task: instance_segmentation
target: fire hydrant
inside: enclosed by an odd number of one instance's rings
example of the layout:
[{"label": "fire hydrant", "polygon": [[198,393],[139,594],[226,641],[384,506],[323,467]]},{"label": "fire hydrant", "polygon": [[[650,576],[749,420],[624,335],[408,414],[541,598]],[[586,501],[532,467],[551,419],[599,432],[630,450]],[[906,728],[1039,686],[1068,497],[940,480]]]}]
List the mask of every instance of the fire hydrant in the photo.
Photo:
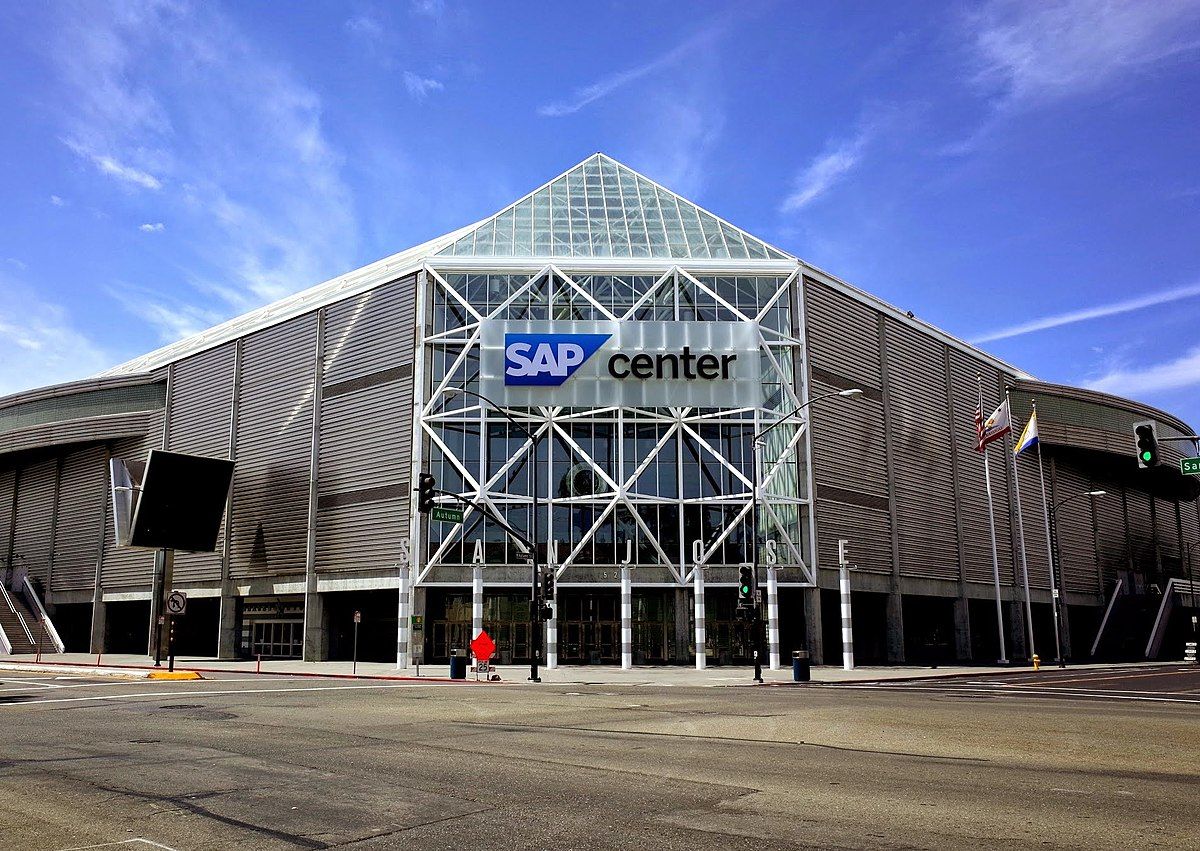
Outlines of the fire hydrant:
[{"label": "fire hydrant", "polygon": [[1033,668],[1034,671],[1040,671],[1040,657],[1035,653],[1032,658]]}]

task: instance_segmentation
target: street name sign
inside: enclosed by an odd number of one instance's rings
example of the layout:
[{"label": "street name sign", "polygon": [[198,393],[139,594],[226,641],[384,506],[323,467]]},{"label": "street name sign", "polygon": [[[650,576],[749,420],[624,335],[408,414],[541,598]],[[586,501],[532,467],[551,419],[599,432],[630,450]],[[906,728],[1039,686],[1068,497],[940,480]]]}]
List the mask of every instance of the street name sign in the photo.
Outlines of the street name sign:
[{"label": "street name sign", "polygon": [[1191,458],[1183,458],[1180,462],[1181,470],[1182,474],[1195,475],[1200,475],[1200,457],[1195,457]]},{"label": "street name sign", "polygon": [[436,521],[447,522],[458,524],[462,523],[464,519],[464,512],[459,509],[448,508],[436,506],[431,510],[431,518]]}]

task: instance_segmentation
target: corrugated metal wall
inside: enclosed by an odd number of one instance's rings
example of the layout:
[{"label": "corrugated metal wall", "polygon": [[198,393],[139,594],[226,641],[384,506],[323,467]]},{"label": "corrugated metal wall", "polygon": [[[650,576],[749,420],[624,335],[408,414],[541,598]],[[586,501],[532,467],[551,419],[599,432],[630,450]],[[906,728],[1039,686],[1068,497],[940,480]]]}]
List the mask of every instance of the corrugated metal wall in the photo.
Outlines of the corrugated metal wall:
[{"label": "corrugated metal wall", "polygon": [[[1097,594],[1101,591],[1097,576],[1093,516],[1090,498],[1073,500],[1057,509],[1057,529],[1060,545],[1064,589],[1069,592]],[[1090,479],[1072,466],[1055,462],[1054,466],[1055,482],[1055,502],[1060,503],[1067,498],[1093,489]]]},{"label": "corrugated metal wall", "polygon": [[888,493],[886,446],[883,430],[882,375],[877,312],[812,279],[804,279],[806,334],[810,371],[810,397],[852,387],[864,389],[864,395],[853,399],[836,399],[814,405],[811,410],[813,473],[816,490],[815,514],[818,543],[818,563],[829,569],[837,565],[837,539],[850,539],[854,560],[862,570],[887,573],[892,571],[891,524],[887,503]]},{"label": "corrugated metal wall", "polygon": [[248,336],[243,345],[232,521],[232,553],[229,575],[236,577],[305,573],[310,457],[313,424],[317,317],[313,313]]},{"label": "corrugated metal wall", "polygon": [[393,568],[401,555],[400,540],[407,537],[410,498],[412,393],[415,346],[415,276],[328,307],[325,320],[323,395],[320,423],[316,565],[318,571],[329,572]]},{"label": "corrugated metal wall", "polygon": [[885,325],[893,467],[901,574],[955,580],[960,576],[950,432],[945,391],[947,381],[943,346],[931,338],[891,320]]},{"label": "corrugated metal wall", "polygon": [[1155,499],[1155,521],[1160,554],[1163,559],[1180,559],[1182,555],[1179,544],[1179,531],[1176,513],[1176,503],[1161,499]]},{"label": "corrugated metal wall", "polygon": [[[168,447],[171,451],[221,458],[229,458],[231,420],[234,384],[235,344],[229,343],[179,362],[173,367],[170,395],[170,421]],[[216,553],[176,553],[172,578],[175,584],[220,581],[225,526],[223,522]]]},{"label": "corrugated metal wall", "polygon": [[1134,570],[1150,573],[1156,570],[1156,558],[1153,539],[1153,526],[1151,520],[1151,496],[1145,492],[1134,488],[1127,488],[1125,492],[1125,500],[1130,536],[1130,544]]},{"label": "corrugated metal wall", "polygon": [[31,578],[36,578],[45,584],[49,577],[52,548],[53,520],[57,482],[58,459],[51,459],[22,468],[18,489],[13,550],[14,563],[17,568],[24,567]]},{"label": "corrugated metal wall", "polygon": [[13,501],[16,484],[17,471],[13,469],[0,470],[0,559],[5,560],[0,563],[2,569],[9,556],[9,548],[13,519]]},{"label": "corrugated metal wall", "polygon": [[1107,496],[1096,501],[1096,522],[1099,545],[1099,557],[1106,593],[1118,579],[1118,571],[1129,569],[1128,557],[1129,549],[1123,503],[1124,496],[1122,487],[1112,480],[1098,480],[1095,486],[1106,491]]},{"label": "corrugated metal wall", "polygon": [[94,586],[96,565],[101,545],[101,528],[108,499],[105,446],[98,445],[66,455],[63,462],[58,502],[54,565],[50,590],[57,591],[90,589]]},{"label": "corrugated metal wall", "polygon": [[[1028,450],[1016,459],[1018,465],[1021,503],[1030,588],[1048,589],[1050,585],[1050,572],[1046,526],[1038,467],[1038,457],[1035,450]],[[1014,411],[1014,430],[1019,434],[1028,418]]]}]

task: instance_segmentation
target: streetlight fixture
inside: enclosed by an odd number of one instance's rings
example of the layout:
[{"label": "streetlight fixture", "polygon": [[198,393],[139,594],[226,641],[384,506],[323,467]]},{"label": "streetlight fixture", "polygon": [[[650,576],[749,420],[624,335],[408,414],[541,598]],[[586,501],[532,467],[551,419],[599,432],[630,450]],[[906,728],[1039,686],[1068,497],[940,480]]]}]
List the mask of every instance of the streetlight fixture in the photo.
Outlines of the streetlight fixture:
[{"label": "streetlight fixture", "polygon": [[[862,394],[863,390],[859,388],[851,388],[819,395],[811,398],[789,413],[754,435],[752,442],[752,562],[751,566],[754,586],[757,590],[760,561],[759,554],[759,535],[760,467],[759,452],[765,445],[764,438],[768,433],[794,417],[813,403],[832,397],[854,397]],[[761,632],[761,615],[757,602],[753,609],[753,619],[755,635],[754,666],[754,682],[763,682],[761,670],[763,642]]]},{"label": "streetlight fixture", "polygon": [[1057,529],[1057,512],[1064,504],[1087,497],[1095,499],[1107,495],[1105,490],[1093,490],[1072,495],[1061,500],[1051,506],[1049,514],[1051,537],[1051,550],[1053,558],[1052,571],[1052,609],[1053,613],[1057,660],[1060,668],[1066,668],[1066,661],[1063,655],[1061,637],[1061,621],[1059,615],[1059,599],[1065,608],[1065,589],[1062,581],[1061,560]]},{"label": "streetlight fixture", "polygon": [[[541,682],[539,673],[540,655],[542,647],[542,636],[540,631],[541,613],[539,604],[540,576],[537,547],[538,535],[538,472],[536,466],[539,437],[515,419],[510,412],[489,398],[479,393],[459,387],[445,387],[442,392],[449,395],[462,394],[476,398],[503,416],[517,431],[525,436],[531,443],[531,478],[532,518],[530,530],[531,592],[529,617],[531,654],[529,681]],[[481,439],[487,440],[487,434],[482,434]]]}]

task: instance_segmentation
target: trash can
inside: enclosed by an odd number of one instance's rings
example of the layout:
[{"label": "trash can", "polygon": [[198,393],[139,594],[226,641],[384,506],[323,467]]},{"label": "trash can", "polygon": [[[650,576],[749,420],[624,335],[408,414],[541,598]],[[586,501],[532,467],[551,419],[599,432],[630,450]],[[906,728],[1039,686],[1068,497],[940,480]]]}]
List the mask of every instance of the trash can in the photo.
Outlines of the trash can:
[{"label": "trash can", "polygon": [[806,682],[810,681],[810,660],[808,651],[804,650],[795,650],[792,654],[793,677],[794,681],[801,682]]},{"label": "trash can", "polygon": [[467,668],[467,653],[465,649],[456,648],[451,650],[449,675],[450,679],[465,679]]}]

